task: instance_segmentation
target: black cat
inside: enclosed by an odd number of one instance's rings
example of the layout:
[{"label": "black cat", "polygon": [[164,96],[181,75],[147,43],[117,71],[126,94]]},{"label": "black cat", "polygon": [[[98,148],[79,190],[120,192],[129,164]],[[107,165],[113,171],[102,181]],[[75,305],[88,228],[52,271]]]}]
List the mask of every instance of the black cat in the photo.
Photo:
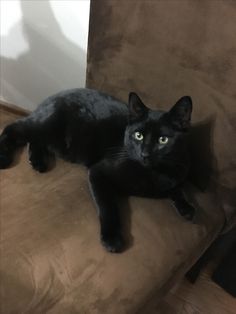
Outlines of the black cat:
[{"label": "black cat", "polygon": [[98,91],[89,89],[74,89],[62,92],[48,98],[30,115],[7,126],[0,137],[0,168],[6,168],[12,163],[16,149],[29,143],[29,159],[32,167],[40,172],[47,172],[50,157],[55,154],[69,161],[86,165],[89,170],[89,181],[92,194],[99,211],[99,216],[101,227],[101,241],[109,252],[121,252],[124,248],[124,243],[119,213],[116,200],[119,196],[132,195],[147,197],[170,197],[178,211],[189,220],[193,218],[194,208],[187,203],[180,189],[188,174],[189,166],[189,158],[186,132],[189,128],[192,109],[191,97],[184,96],[168,112],[149,110],[135,93],[130,93],[128,106],[114,98]]}]

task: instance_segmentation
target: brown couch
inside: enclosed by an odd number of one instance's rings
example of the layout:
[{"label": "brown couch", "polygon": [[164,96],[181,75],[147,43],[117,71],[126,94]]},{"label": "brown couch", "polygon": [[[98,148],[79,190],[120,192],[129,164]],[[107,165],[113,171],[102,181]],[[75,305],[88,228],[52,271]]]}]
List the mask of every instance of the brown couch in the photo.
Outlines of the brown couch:
[{"label": "brown couch", "polygon": [[[192,174],[192,180],[198,188],[189,183],[186,188],[187,194],[197,209],[195,224],[187,222],[178,215],[167,200],[156,200],[137,198],[130,198],[127,208],[129,214],[131,245],[127,251],[119,255],[107,253],[100,244],[96,211],[88,191],[86,169],[59,160],[53,171],[42,175],[33,171],[28,164],[25,150],[18,161],[18,166],[1,172],[1,313],[58,314],[95,313],[99,314],[150,313],[162,297],[187,270],[217,236],[225,225],[225,211],[232,213],[235,196],[233,192],[235,182],[233,153],[235,149],[233,136],[234,132],[235,94],[234,86],[235,46],[233,27],[236,20],[236,12],[233,2],[218,2],[213,5],[211,1],[200,2],[192,1],[103,1],[91,1],[91,10],[87,85],[110,93],[126,101],[129,90],[137,91],[143,99],[153,107],[166,108],[184,94],[192,95],[194,106],[193,119],[197,124],[193,131],[193,155],[198,156]],[[1,127],[17,116],[4,112]]]}]

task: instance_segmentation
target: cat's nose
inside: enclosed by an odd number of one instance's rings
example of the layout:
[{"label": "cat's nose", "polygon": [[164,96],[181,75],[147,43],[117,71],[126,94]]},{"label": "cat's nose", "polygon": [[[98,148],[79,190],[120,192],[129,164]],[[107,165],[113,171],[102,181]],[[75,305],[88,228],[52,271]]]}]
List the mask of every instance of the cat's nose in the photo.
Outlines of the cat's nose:
[{"label": "cat's nose", "polygon": [[149,157],[149,152],[145,151],[141,153],[142,158],[144,159],[148,159]]},{"label": "cat's nose", "polygon": [[142,155],[143,164],[147,166],[148,164],[149,166],[149,153],[148,152],[144,152],[140,155]]}]

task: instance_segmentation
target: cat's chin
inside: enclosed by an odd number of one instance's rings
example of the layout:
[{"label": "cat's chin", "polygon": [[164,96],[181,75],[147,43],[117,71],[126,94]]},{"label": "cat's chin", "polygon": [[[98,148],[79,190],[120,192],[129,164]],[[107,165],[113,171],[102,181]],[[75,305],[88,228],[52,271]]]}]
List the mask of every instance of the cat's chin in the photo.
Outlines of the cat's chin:
[{"label": "cat's chin", "polygon": [[142,166],[146,168],[151,168],[151,166],[150,162],[141,162]]},{"label": "cat's chin", "polygon": [[146,168],[151,168],[151,164],[150,161],[147,161],[141,160],[137,158],[133,159],[135,158],[131,159],[132,161],[137,163],[138,165],[143,167]]},{"label": "cat's chin", "polygon": [[150,159],[141,159],[143,160],[139,160],[139,162],[143,167],[147,168],[151,168],[152,167],[152,163]]}]

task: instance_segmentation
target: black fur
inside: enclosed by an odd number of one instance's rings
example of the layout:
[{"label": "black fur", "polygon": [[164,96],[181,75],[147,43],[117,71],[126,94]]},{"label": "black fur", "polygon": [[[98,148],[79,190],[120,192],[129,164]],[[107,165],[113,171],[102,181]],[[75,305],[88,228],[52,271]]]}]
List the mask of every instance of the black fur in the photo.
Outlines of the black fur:
[{"label": "black fur", "polygon": [[30,115],[6,127],[0,137],[0,168],[6,168],[12,163],[16,150],[29,142],[29,158],[33,168],[40,172],[48,171],[49,159],[55,154],[69,161],[85,165],[89,170],[89,181],[92,194],[99,211],[99,217],[101,225],[101,241],[110,252],[120,252],[124,247],[119,211],[117,207],[117,199],[123,195],[132,195],[148,197],[170,197],[180,213],[188,219],[192,219],[194,212],[193,207],[187,203],[179,189],[187,177],[189,168],[189,160],[186,136],[186,132],[189,126],[192,109],[192,103],[190,97],[183,97],[168,112],[149,110],[135,93],[130,93],[128,106],[112,97],[103,93],[89,89],[75,89],[60,93],[48,98]]}]

